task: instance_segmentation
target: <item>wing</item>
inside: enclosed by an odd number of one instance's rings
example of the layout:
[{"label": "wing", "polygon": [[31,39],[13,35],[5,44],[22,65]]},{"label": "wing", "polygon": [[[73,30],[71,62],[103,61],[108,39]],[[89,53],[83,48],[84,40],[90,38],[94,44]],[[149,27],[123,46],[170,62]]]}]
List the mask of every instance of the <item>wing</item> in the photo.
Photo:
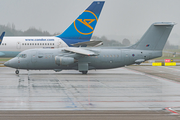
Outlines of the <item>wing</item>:
[{"label": "wing", "polygon": [[75,47],[80,47],[78,46],[85,47],[83,46],[88,47],[97,47],[103,44],[103,42],[101,41],[88,41],[86,42],[82,42],[74,44],[70,44]]},{"label": "wing", "polygon": [[69,47],[64,49],[64,50],[68,52],[71,52],[76,53],[81,55],[90,56],[95,56],[98,54],[89,50],[87,50],[80,48]]}]

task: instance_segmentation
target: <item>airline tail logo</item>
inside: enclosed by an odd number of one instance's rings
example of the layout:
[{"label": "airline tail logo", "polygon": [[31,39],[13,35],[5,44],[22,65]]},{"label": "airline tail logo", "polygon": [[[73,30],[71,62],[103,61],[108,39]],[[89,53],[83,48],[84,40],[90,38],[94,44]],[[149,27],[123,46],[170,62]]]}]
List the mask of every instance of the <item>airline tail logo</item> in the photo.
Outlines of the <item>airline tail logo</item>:
[{"label": "airline tail logo", "polygon": [[5,34],[5,32],[3,32],[0,37],[0,45],[1,45],[3,38]]},{"label": "airline tail logo", "polygon": [[74,26],[77,32],[81,33],[79,34],[87,35],[92,34],[94,31],[94,29],[98,20],[96,15],[92,12],[87,10],[85,10],[83,14],[80,16],[79,17],[79,18],[74,21]]},{"label": "airline tail logo", "polygon": [[[84,19],[84,21],[81,20],[83,19],[76,19],[88,27],[93,30],[93,28],[90,24],[96,19]],[[88,20],[88,24],[87,22]]]}]

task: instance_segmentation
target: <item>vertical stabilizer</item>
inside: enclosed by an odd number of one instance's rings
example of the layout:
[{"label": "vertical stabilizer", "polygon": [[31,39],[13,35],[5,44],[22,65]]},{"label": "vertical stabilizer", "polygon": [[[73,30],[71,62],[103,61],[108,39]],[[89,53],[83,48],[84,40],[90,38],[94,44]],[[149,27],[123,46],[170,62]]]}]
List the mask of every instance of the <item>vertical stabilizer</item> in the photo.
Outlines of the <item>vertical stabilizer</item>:
[{"label": "vertical stabilizer", "polygon": [[5,34],[5,32],[3,32],[0,37],[0,45],[1,45],[3,38]]},{"label": "vertical stabilizer", "polygon": [[146,32],[138,42],[130,47],[130,48],[144,50],[163,50],[163,49],[170,34],[172,29],[175,24],[176,23],[170,22],[159,22],[152,24]]},{"label": "vertical stabilizer", "polygon": [[104,4],[104,1],[94,1],[78,18],[60,35],[56,36],[60,38],[70,46],[72,45],[70,44],[75,44],[75,43],[88,41],[90,40],[93,33],[99,17]]}]

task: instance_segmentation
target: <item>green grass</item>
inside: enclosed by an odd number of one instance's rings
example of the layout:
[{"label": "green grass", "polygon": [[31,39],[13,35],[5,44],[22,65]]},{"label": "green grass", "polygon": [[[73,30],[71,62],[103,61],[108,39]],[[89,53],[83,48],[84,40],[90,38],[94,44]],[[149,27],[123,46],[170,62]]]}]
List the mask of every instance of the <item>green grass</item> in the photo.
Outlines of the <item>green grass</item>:
[{"label": "green grass", "polygon": [[180,49],[164,49],[163,51],[176,52],[180,52]]},{"label": "green grass", "polygon": [[0,58],[0,61],[7,61],[11,59],[12,58]]},{"label": "green grass", "polygon": [[170,57],[164,56],[162,57],[156,58],[153,60],[162,60],[167,59],[171,59],[175,60],[180,59],[179,55],[178,57]]}]

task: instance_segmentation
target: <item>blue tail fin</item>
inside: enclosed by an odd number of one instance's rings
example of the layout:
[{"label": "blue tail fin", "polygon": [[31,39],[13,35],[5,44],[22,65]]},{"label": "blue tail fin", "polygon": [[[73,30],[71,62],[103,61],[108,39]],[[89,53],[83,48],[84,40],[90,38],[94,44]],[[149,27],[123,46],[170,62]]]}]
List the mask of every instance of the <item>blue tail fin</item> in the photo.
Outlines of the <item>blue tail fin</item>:
[{"label": "blue tail fin", "polygon": [[70,46],[72,45],[70,44],[75,44],[75,43],[88,41],[90,40],[93,33],[99,17],[103,6],[104,5],[104,1],[94,1],[78,18],[60,35],[56,36],[62,39]]},{"label": "blue tail fin", "polygon": [[5,34],[5,32],[3,32],[0,37],[0,45],[1,45],[3,38]]}]

